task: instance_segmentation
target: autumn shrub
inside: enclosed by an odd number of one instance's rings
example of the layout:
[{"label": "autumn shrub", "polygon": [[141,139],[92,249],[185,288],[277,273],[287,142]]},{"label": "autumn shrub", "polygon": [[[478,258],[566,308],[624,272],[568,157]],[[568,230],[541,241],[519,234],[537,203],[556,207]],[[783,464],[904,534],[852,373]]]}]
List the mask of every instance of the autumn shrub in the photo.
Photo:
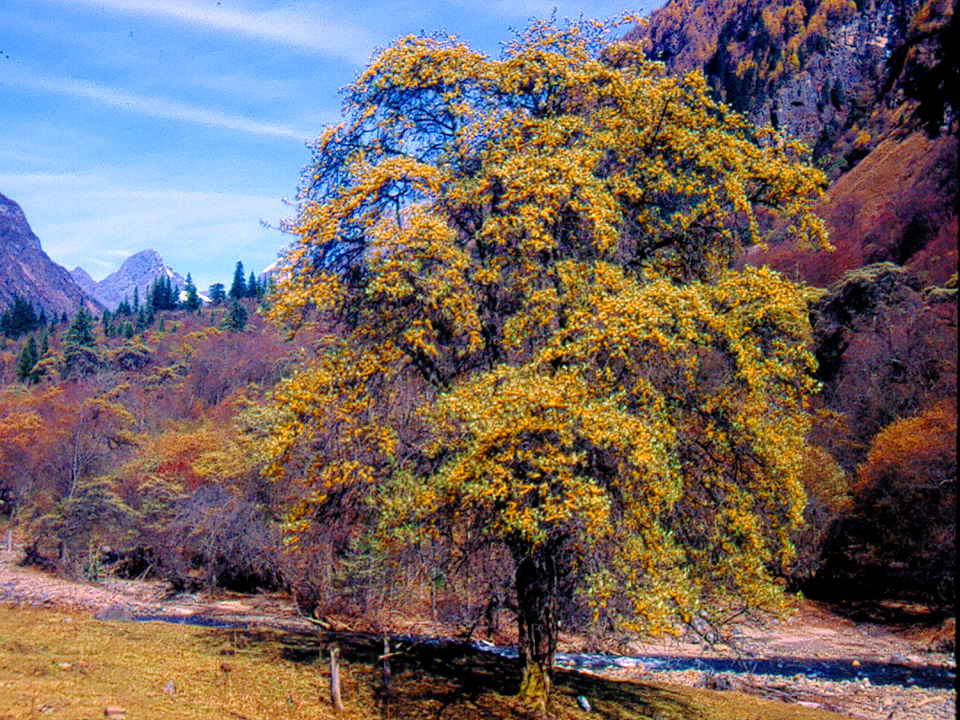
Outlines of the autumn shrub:
[{"label": "autumn shrub", "polygon": [[750,254],[748,264],[769,266],[794,278],[821,287],[826,287],[842,279],[845,274],[872,263],[890,262],[910,268],[924,286],[943,284],[957,268],[957,225],[955,205],[957,194],[957,139],[949,134],[931,141],[921,131],[905,136],[888,138],[851,170],[836,181],[819,209],[829,229],[833,252],[823,252],[801,247],[787,238],[764,251]]},{"label": "autumn shrub", "polygon": [[846,471],[854,475],[878,432],[896,420],[915,414],[921,407],[956,395],[957,319],[956,291],[945,288],[922,289],[919,279],[909,270],[886,262],[851,271],[811,306],[818,368],[817,375],[824,387],[816,401],[827,411],[841,415],[845,430],[823,434],[823,444]]},{"label": "autumn shrub", "polygon": [[801,475],[807,496],[803,525],[796,531],[794,538],[796,557],[785,570],[789,583],[794,589],[802,587],[805,582],[816,575],[822,566],[824,549],[830,536],[830,529],[837,520],[848,512],[851,505],[851,488],[848,476],[824,448],[812,444],[807,455],[803,458]]},{"label": "autumn shrub", "polygon": [[220,485],[209,485],[198,489],[177,503],[170,521],[156,539],[153,549],[153,557],[163,576],[170,580],[175,588],[186,590],[219,587],[240,591],[250,591],[258,589],[275,589],[280,586],[281,578],[278,572],[281,547],[279,533],[260,508],[245,498]]},{"label": "autumn shrub", "polygon": [[865,463],[859,468],[850,514],[837,523],[824,554],[824,567],[812,586],[819,594],[848,597],[902,597],[918,599],[944,607],[952,607],[955,601],[957,432],[956,400],[947,400],[912,417],[893,422],[875,437]]},{"label": "autumn shrub", "polygon": [[55,565],[62,572],[90,579],[97,579],[102,569],[103,555],[115,553],[117,548],[129,546],[131,537],[136,533],[137,515],[117,494],[110,476],[78,483],[73,493],[49,513],[36,518],[29,524],[27,560],[43,566]]}]

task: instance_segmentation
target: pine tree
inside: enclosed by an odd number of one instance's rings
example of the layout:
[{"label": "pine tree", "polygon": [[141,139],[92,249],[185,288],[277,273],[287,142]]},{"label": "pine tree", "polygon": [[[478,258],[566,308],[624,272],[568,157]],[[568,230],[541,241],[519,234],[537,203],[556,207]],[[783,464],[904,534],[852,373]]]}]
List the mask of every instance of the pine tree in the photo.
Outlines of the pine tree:
[{"label": "pine tree", "polygon": [[247,285],[246,297],[251,298],[258,298],[260,294],[260,287],[256,277],[255,272],[251,271]]},{"label": "pine tree", "polygon": [[221,283],[214,283],[208,288],[209,297],[211,304],[215,306],[218,306],[226,300],[227,294],[226,296],[225,286]]},{"label": "pine tree", "polygon": [[238,300],[247,296],[247,284],[245,278],[243,263],[238,261],[236,265],[234,276],[229,293],[229,297],[234,300]]},{"label": "pine tree", "polygon": [[184,304],[184,308],[189,312],[193,313],[198,312],[202,304],[190,274],[188,273],[186,280],[186,298]]},{"label": "pine tree", "polygon": [[100,363],[100,356],[96,349],[96,338],[93,332],[93,317],[81,306],[78,310],[66,333],[63,343],[63,364],[61,372],[63,378],[67,379],[92,373]]},{"label": "pine tree", "polygon": [[93,347],[96,342],[92,327],[93,321],[92,316],[81,306],[78,310],[68,329],[67,333],[64,339],[64,343],[70,343],[79,346]]},{"label": "pine tree", "polygon": [[13,303],[3,314],[0,318],[0,331],[8,338],[16,339],[23,335],[33,331],[38,327],[39,321],[32,304],[20,295],[15,295]]},{"label": "pine tree", "polygon": [[22,349],[18,359],[17,372],[17,380],[30,384],[36,381],[33,371],[39,359],[39,355],[35,336],[31,334]]},{"label": "pine tree", "polygon": [[234,299],[229,310],[224,319],[224,327],[235,332],[241,332],[245,329],[247,321],[247,311],[239,300]]}]

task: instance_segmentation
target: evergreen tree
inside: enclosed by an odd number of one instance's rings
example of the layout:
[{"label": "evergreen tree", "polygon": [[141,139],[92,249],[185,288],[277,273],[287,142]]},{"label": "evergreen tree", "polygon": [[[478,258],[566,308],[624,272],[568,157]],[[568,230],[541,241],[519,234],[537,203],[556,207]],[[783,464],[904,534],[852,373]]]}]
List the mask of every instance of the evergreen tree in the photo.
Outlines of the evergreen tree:
[{"label": "evergreen tree", "polygon": [[132,312],[135,314],[139,312],[140,308],[139,291],[138,287],[134,287],[133,295]]},{"label": "evergreen tree", "polygon": [[95,346],[96,340],[93,330],[93,317],[81,306],[78,310],[66,333],[63,343],[63,363],[61,372],[64,379],[85,375],[92,373],[99,364],[100,358]]},{"label": "evergreen tree", "polygon": [[142,331],[153,324],[155,320],[155,313],[151,305],[146,304],[141,306],[137,314],[136,327],[138,331]]},{"label": "evergreen tree", "polygon": [[215,306],[218,306],[226,300],[227,294],[226,296],[225,286],[221,283],[215,283],[210,286],[208,291],[211,304]]},{"label": "evergreen tree", "polygon": [[236,265],[234,276],[229,293],[229,297],[234,300],[239,300],[247,296],[247,284],[245,278],[243,263],[238,261]]},{"label": "evergreen tree", "polygon": [[257,279],[255,273],[251,271],[247,285],[247,291],[246,296],[250,298],[258,298],[260,294],[260,287]]},{"label": "evergreen tree", "polygon": [[186,280],[186,298],[184,304],[184,308],[189,312],[193,313],[198,312],[202,304],[190,274],[188,273]]},{"label": "evergreen tree", "polygon": [[131,316],[133,313],[129,300],[127,296],[125,296],[124,300],[119,304],[116,310],[116,316]]},{"label": "evergreen tree", "polygon": [[93,347],[96,341],[93,331],[93,319],[89,312],[81,306],[78,310],[68,329],[67,333],[64,339],[65,344],[69,343],[80,346]]},{"label": "evergreen tree", "polygon": [[23,335],[34,331],[39,325],[39,321],[32,304],[18,294],[14,298],[13,304],[5,311],[0,319],[0,331],[8,338],[16,339]]},{"label": "evergreen tree", "polygon": [[241,332],[245,329],[247,321],[247,311],[238,299],[234,299],[229,310],[224,319],[224,327],[235,332]]},{"label": "evergreen tree", "polygon": [[34,374],[34,369],[40,357],[37,346],[35,336],[31,334],[22,349],[18,359],[17,371],[16,375],[18,380],[25,383],[32,384],[36,382],[36,377]]}]

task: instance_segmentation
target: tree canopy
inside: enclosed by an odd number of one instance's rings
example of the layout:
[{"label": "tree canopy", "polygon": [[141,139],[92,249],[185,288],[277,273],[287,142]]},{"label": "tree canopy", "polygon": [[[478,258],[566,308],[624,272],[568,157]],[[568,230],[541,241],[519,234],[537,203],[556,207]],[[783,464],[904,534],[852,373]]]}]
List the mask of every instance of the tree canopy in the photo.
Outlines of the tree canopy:
[{"label": "tree canopy", "polygon": [[318,320],[325,329],[308,362],[276,389],[262,448],[269,473],[301,483],[289,527],[303,543],[328,521],[356,512],[370,516],[386,549],[423,541],[451,544],[463,552],[496,544],[512,557],[526,701],[544,708],[548,696],[560,604],[577,596],[593,607],[593,621],[661,632],[708,616],[712,610],[771,599],[771,571],[791,559],[790,531],[801,519],[805,495],[798,477],[806,431],[805,396],[814,389],[804,291],[767,270],[732,270],[746,245],[762,244],[773,231],[825,246],[823,225],[811,210],[825,179],[802,161],[803,148],[758,130],[711,98],[699,73],[669,78],[635,46],[610,39],[627,16],[610,22],[534,23],[493,59],[448,36],[404,37],[378,55],[346,93],[344,122],[325,131],[313,146],[314,161],[305,174],[295,242],[284,262],[272,314],[293,326]]}]

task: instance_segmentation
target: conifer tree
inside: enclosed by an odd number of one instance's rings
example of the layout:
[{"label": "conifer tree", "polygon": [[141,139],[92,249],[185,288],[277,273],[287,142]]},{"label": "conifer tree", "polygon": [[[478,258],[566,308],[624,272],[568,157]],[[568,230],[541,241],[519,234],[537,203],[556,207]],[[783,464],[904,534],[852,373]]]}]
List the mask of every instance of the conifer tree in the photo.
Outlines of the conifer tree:
[{"label": "conifer tree", "polygon": [[242,262],[238,261],[236,265],[233,280],[229,292],[229,297],[234,300],[239,300],[247,296],[247,285]]},{"label": "conifer tree", "polygon": [[18,294],[14,296],[13,304],[4,311],[0,319],[0,331],[8,338],[16,339],[25,334],[34,331],[39,325],[39,320],[31,303]]},{"label": "conifer tree", "polygon": [[224,285],[221,283],[215,283],[210,286],[208,290],[210,302],[213,306],[219,306],[226,300],[227,296]]},{"label": "conifer tree", "polygon": [[33,383],[37,381],[34,374],[34,369],[40,357],[35,337],[32,333],[25,342],[18,359],[17,370],[17,379],[22,382],[29,383]]},{"label": "conifer tree", "polygon": [[243,332],[246,326],[248,317],[247,312],[243,305],[238,299],[234,299],[231,304],[230,308],[224,318],[224,327],[235,332]]},{"label": "conifer tree", "polygon": [[184,303],[184,308],[189,312],[194,313],[200,310],[202,304],[195,285],[194,284],[191,275],[188,273],[186,280],[186,297]]},{"label": "conifer tree", "polygon": [[98,367],[100,359],[99,354],[96,349],[96,338],[93,331],[93,317],[81,306],[74,317],[64,337],[63,346],[63,359],[61,374],[64,379],[68,379],[92,373]]}]

